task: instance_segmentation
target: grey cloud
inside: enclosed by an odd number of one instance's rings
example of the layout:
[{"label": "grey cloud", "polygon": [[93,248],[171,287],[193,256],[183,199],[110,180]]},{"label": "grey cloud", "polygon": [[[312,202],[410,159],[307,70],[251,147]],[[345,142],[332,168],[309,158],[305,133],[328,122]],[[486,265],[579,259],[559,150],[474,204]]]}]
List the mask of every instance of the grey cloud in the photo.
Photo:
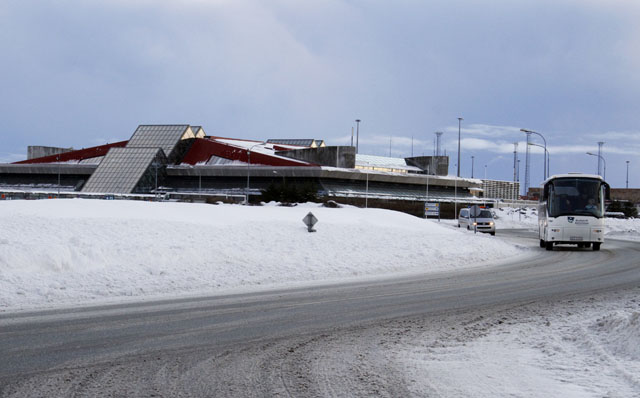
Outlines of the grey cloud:
[{"label": "grey cloud", "polygon": [[[557,161],[555,167],[591,167],[592,161],[579,153],[604,135],[606,153],[631,155],[637,149],[640,99],[640,53],[635,50],[640,39],[640,6],[637,2],[561,1],[433,2],[398,1],[391,7],[385,2],[331,0],[322,2],[229,0],[42,1],[32,2],[9,0],[0,2],[0,43],[4,51],[0,72],[7,79],[0,94],[0,130],[6,139],[2,148],[9,153],[24,152],[29,144],[89,146],[103,137],[128,138],[139,123],[190,123],[203,125],[209,134],[264,139],[276,136],[324,138],[328,143],[350,143],[350,131],[356,118],[361,118],[361,152],[388,153],[388,136],[392,135],[392,151],[409,151],[413,134],[416,153],[432,153],[434,131],[444,131],[443,146],[452,156],[457,148],[457,117],[463,117],[463,166],[472,154],[478,159],[504,154],[493,169],[497,177],[507,169],[513,141],[520,141],[519,152],[525,152],[520,126],[543,132],[553,154],[567,154],[567,164]],[[611,159],[609,170],[616,170],[616,159]]]}]

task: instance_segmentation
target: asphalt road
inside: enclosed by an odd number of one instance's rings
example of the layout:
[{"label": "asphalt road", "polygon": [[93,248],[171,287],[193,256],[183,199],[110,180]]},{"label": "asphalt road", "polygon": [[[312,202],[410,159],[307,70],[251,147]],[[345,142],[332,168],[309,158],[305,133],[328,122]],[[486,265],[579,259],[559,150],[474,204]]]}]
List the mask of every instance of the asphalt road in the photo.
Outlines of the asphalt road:
[{"label": "asphalt road", "polygon": [[[304,379],[305,357],[291,360],[298,346],[353,328],[365,329],[390,320],[400,320],[410,317],[429,317],[457,311],[473,311],[481,308],[640,286],[640,243],[608,240],[599,252],[569,247],[548,252],[537,248],[537,240],[530,232],[514,230],[498,232],[531,247],[531,252],[523,257],[490,266],[458,272],[406,276],[399,278],[268,292],[62,310],[0,315],[0,396],[80,396],[103,395],[127,396],[224,395],[228,396],[321,395],[342,395],[321,390],[307,390],[301,381],[293,383],[293,378]],[[403,395],[402,385],[385,390],[388,395]],[[290,357],[286,363],[272,364],[286,355]]]}]

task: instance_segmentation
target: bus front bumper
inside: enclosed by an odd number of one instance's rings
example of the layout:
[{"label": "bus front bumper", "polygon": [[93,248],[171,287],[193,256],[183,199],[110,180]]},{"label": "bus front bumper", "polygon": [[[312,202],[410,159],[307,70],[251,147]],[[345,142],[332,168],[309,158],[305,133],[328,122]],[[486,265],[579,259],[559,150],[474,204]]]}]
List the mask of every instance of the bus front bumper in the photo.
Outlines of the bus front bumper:
[{"label": "bus front bumper", "polygon": [[584,228],[558,227],[554,227],[549,229],[547,240],[551,242],[562,243],[603,242],[604,240],[604,228],[600,227]]}]

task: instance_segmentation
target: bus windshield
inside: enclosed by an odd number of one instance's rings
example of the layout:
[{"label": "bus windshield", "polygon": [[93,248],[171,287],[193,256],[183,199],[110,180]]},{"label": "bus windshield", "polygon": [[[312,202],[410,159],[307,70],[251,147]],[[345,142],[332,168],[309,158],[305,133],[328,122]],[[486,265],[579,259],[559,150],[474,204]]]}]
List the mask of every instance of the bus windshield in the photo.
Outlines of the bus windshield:
[{"label": "bus windshield", "polygon": [[603,216],[601,181],[595,179],[581,178],[561,178],[552,182],[549,188],[548,206],[550,217],[556,217],[566,215],[578,215],[593,216],[599,218]]}]

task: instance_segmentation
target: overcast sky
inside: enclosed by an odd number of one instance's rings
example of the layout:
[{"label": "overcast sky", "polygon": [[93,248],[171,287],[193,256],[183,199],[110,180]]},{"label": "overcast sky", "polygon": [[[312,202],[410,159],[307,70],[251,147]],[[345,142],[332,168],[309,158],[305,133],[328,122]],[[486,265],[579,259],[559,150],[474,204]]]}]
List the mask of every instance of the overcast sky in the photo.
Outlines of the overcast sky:
[{"label": "overcast sky", "polygon": [[[513,143],[518,141],[522,182],[524,178],[525,128],[541,132],[547,139],[552,173],[597,171],[597,157],[586,155],[587,151],[597,152],[597,141],[604,141],[607,180],[615,187],[625,187],[626,160],[630,160],[630,187],[640,187],[640,2],[630,0],[421,1],[165,0],[67,0],[47,1],[1,0],[0,5],[0,82],[0,162],[25,159],[27,145],[87,147],[129,138],[138,124],[202,124],[207,134],[261,140],[271,138],[322,138],[330,145],[349,145],[354,120],[360,118],[360,154],[406,156],[414,155],[433,154],[434,132],[444,131],[442,146],[450,157],[450,173],[456,173],[458,117],[462,117],[462,176],[471,176],[471,155],[475,156],[474,176],[492,178],[513,179]],[[537,186],[543,177],[542,149],[531,154],[531,186]]]}]

